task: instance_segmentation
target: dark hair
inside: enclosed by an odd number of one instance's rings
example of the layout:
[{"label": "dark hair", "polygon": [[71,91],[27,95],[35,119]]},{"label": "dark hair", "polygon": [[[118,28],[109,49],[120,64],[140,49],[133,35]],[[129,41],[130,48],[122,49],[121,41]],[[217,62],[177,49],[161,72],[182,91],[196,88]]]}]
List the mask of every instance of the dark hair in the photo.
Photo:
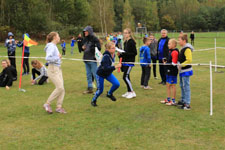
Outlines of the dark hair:
[{"label": "dark hair", "polygon": [[182,34],[178,37],[182,40],[187,42],[185,43],[188,43],[188,36],[185,32],[185,34]]},{"label": "dark hair", "polygon": [[51,32],[47,35],[46,39],[46,43],[49,43],[53,41],[54,37],[58,35],[58,33],[56,32]]},{"label": "dark hair", "polygon": [[151,40],[147,37],[144,37],[143,40],[144,45],[148,40]]}]

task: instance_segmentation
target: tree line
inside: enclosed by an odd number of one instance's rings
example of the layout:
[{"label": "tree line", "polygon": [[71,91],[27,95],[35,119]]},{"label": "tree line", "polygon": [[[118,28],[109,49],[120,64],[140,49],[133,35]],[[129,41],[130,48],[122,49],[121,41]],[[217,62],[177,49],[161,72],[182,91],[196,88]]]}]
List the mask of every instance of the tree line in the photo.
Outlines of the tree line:
[{"label": "tree line", "polygon": [[216,30],[225,31],[225,0],[0,0],[0,40],[3,40],[3,36],[9,31],[12,31],[18,35],[22,35],[26,31],[37,38],[41,38],[51,31],[57,31],[64,36],[68,36],[76,34],[82,31],[83,27],[89,25],[93,26],[95,31],[103,34],[120,31],[128,26],[134,30],[138,23],[140,23],[150,31],[158,31],[162,28],[165,28],[169,30],[177,30],[214,31]]}]

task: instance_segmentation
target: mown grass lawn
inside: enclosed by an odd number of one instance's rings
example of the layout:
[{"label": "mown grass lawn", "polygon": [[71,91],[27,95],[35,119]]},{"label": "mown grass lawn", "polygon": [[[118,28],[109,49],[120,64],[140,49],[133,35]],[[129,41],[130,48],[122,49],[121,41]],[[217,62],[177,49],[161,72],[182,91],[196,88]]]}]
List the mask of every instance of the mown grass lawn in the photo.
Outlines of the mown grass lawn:
[{"label": "mown grass lawn", "polygon": [[[158,102],[166,97],[166,87],[158,84],[159,80],[151,79],[149,83],[154,89],[147,91],[140,88],[140,81],[141,69],[138,65],[134,67],[131,73],[131,79],[138,98],[128,100],[121,97],[126,90],[125,84],[122,80],[122,73],[113,72],[121,82],[121,86],[115,95],[119,101],[113,102],[106,98],[105,93],[110,88],[110,84],[105,81],[105,89],[104,93],[98,100],[99,107],[95,108],[91,107],[90,103],[92,95],[82,95],[87,86],[84,63],[77,61],[63,60],[62,66],[64,78],[66,93],[64,101],[64,107],[68,113],[64,115],[55,113],[50,115],[45,112],[42,106],[54,88],[52,82],[43,86],[30,86],[30,76],[23,77],[23,81],[22,88],[26,89],[25,93],[18,91],[18,81],[14,83],[13,87],[8,91],[3,88],[0,89],[0,150],[29,150],[33,149],[44,150],[103,150],[225,150],[225,103],[224,96],[225,91],[224,86],[225,82],[224,73],[213,73],[213,86],[214,112],[213,116],[209,116],[209,67],[205,66],[194,66],[194,75],[191,80],[192,111],[184,111],[174,107],[164,106]],[[214,51],[193,52],[193,63],[209,63],[210,59],[214,62]],[[195,49],[214,48],[214,38],[206,33],[206,37],[196,39]],[[45,56],[43,49],[45,45],[40,45],[35,47],[31,47],[31,56]],[[218,49],[218,64],[225,65],[225,54],[223,49]],[[67,50],[65,58],[82,58],[82,54],[78,54],[77,48],[74,57],[69,54],[70,49],[67,43]],[[218,47],[225,47],[225,38],[218,38],[217,43]],[[6,50],[1,43],[0,50],[0,56],[6,56]],[[21,49],[17,47],[17,56],[21,56]],[[19,72],[20,65],[20,59],[17,59],[17,68]],[[180,96],[180,89],[178,84],[177,100]],[[223,68],[218,71],[225,71]],[[52,106],[55,108],[55,102]]]}]

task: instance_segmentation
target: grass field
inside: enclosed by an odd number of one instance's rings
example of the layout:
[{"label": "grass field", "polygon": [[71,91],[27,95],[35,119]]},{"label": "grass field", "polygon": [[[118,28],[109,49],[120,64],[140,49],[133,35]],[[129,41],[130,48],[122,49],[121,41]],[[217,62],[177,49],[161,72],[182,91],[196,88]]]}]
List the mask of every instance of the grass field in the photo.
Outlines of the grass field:
[{"label": "grass field", "polygon": [[[13,87],[7,92],[4,87],[0,89],[0,150],[86,150],[225,150],[225,117],[224,84],[225,82],[224,73],[213,73],[213,81],[214,115],[209,117],[209,67],[203,66],[194,67],[194,75],[191,79],[191,101],[192,111],[184,111],[174,107],[164,106],[158,102],[166,97],[166,90],[164,86],[158,84],[159,80],[154,80],[151,76],[150,84],[154,89],[147,91],[140,88],[140,83],[141,69],[138,65],[134,67],[131,73],[131,79],[138,98],[129,100],[121,97],[122,94],[126,92],[125,84],[122,80],[122,73],[113,72],[121,82],[121,86],[115,94],[118,100],[117,102],[113,102],[106,98],[105,93],[110,88],[110,84],[105,81],[105,89],[104,93],[98,100],[99,107],[95,108],[91,107],[90,102],[93,95],[83,95],[82,93],[87,87],[84,62],[63,60],[62,66],[66,93],[64,101],[64,107],[68,113],[64,115],[54,113],[51,115],[47,114],[42,107],[44,103],[54,88],[51,82],[43,86],[30,86],[30,76],[23,77],[23,81],[22,88],[27,89],[25,93],[18,91],[18,81],[14,83]],[[193,63],[209,63],[210,59],[214,62],[214,51],[193,52]],[[214,39],[212,35],[210,38],[196,38],[195,49],[210,48],[214,48]],[[31,56],[46,56],[43,50],[44,45],[31,47]],[[218,49],[218,64],[225,65],[225,54],[223,49]],[[77,48],[74,57],[69,54],[70,49],[67,43],[67,54],[64,58],[82,58],[82,54],[78,54]],[[225,47],[225,38],[218,38],[217,43],[218,47]],[[1,43],[0,50],[0,56],[6,56],[6,50]],[[180,88],[177,84],[177,100],[180,96]],[[19,70],[21,60],[17,58],[17,69]],[[17,56],[21,56],[21,49],[17,47]],[[220,71],[225,71],[224,69],[217,69]],[[55,103],[51,106],[55,109]]]}]

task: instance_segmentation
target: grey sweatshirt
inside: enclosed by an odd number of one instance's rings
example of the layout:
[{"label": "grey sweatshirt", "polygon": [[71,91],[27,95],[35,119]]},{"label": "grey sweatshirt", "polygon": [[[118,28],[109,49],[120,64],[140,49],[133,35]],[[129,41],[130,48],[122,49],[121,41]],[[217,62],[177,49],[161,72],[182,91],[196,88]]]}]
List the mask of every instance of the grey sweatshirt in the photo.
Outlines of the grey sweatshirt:
[{"label": "grey sweatshirt", "polygon": [[58,49],[56,45],[53,43],[48,43],[45,48],[46,56],[46,61],[50,64],[56,65],[57,66],[61,66],[61,60],[59,56],[59,54],[60,54]]},{"label": "grey sweatshirt", "polygon": [[40,79],[44,76],[48,77],[47,72],[47,70],[45,66],[43,65],[40,69],[36,69],[35,67],[35,69],[40,72],[40,74],[37,78],[33,79],[36,81]]}]

